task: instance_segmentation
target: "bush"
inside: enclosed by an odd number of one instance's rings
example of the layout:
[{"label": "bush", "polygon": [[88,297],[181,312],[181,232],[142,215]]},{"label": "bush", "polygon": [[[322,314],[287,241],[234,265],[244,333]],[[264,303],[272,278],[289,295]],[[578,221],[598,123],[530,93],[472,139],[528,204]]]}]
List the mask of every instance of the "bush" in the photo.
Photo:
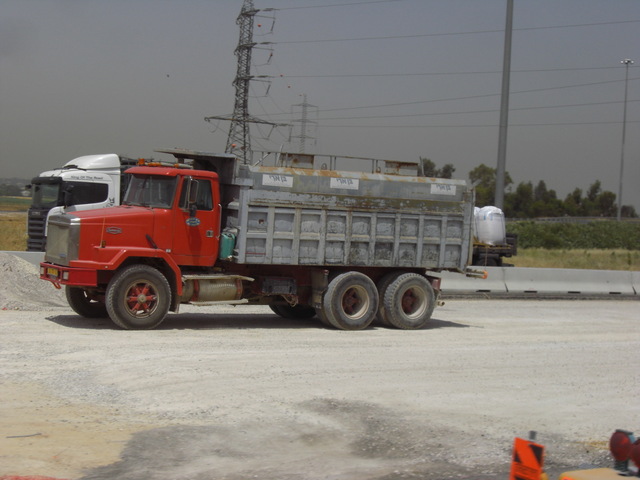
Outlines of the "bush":
[{"label": "bush", "polygon": [[522,248],[567,249],[615,249],[640,250],[640,222],[620,222],[606,220],[608,221],[595,221],[587,223],[566,223],[523,221],[507,223],[507,232],[518,234],[518,246]]}]

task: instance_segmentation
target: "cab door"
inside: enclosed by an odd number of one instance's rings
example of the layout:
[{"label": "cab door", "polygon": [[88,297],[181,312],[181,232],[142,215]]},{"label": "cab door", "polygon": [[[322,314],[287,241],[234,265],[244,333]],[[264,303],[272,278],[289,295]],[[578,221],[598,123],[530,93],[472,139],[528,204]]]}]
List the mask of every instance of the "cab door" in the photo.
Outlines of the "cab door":
[{"label": "cab door", "polygon": [[217,258],[220,233],[220,218],[221,210],[217,178],[202,178],[185,176],[182,181],[178,207],[176,211],[173,235],[173,255],[179,265],[210,266],[214,264]]}]

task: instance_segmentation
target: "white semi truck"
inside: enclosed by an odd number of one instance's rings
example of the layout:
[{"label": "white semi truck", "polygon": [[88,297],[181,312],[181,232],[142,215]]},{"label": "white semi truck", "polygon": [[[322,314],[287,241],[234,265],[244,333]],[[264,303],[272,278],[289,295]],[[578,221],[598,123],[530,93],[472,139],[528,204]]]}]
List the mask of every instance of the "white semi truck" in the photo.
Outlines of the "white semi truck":
[{"label": "white semi truck", "polygon": [[112,154],[102,154],[78,157],[55,169],[43,172],[33,178],[29,186],[32,196],[32,201],[28,213],[28,229],[27,251],[44,251],[46,246],[47,220],[49,216],[69,212],[101,208],[118,205],[128,184],[124,170],[136,165],[139,160]]}]

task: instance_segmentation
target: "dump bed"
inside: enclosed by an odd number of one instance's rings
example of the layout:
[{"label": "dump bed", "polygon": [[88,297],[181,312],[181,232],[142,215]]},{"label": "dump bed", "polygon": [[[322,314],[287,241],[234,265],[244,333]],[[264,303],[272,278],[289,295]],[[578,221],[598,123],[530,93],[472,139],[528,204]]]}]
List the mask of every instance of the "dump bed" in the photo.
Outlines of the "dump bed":
[{"label": "dump bed", "polygon": [[[371,159],[371,173],[337,170],[334,156],[319,164],[318,156],[279,154],[273,166],[244,164],[230,156],[190,152],[181,157],[195,159],[195,168],[215,170],[219,173],[223,200],[223,228],[237,235],[232,261],[245,264],[275,264],[321,266],[356,266],[422,268],[432,270],[463,270],[469,262],[472,237],[473,193],[464,180],[435,179],[418,175],[418,165]],[[180,157],[175,151],[165,151]]]}]

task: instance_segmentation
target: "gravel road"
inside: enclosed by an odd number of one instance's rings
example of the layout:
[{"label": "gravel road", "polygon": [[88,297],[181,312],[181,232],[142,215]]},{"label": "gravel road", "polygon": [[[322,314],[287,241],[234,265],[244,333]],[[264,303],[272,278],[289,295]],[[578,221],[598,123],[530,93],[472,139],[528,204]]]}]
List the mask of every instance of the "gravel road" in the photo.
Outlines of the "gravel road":
[{"label": "gravel road", "polygon": [[[430,328],[411,332],[377,328],[356,332],[328,330],[315,321],[292,321],[279,318],[264,307],[187,307],[152,331],[120,331],[107,319],[87,320],[74,315],[55,290],[24,265],[0,258],[3,273],[0,301],[0,475],[45,475],[71,479],[183,480],[296,479],[507,479],[513,438],[535,430],[547,450],[546,465],[551,478],[563,470],[586,466],[608,466],[607,441],[614,428],[640,431],[640,312],[638,301],[451,300],[436,310]],[[21,282],[31,286],[35,295],[26,297]]]}]

